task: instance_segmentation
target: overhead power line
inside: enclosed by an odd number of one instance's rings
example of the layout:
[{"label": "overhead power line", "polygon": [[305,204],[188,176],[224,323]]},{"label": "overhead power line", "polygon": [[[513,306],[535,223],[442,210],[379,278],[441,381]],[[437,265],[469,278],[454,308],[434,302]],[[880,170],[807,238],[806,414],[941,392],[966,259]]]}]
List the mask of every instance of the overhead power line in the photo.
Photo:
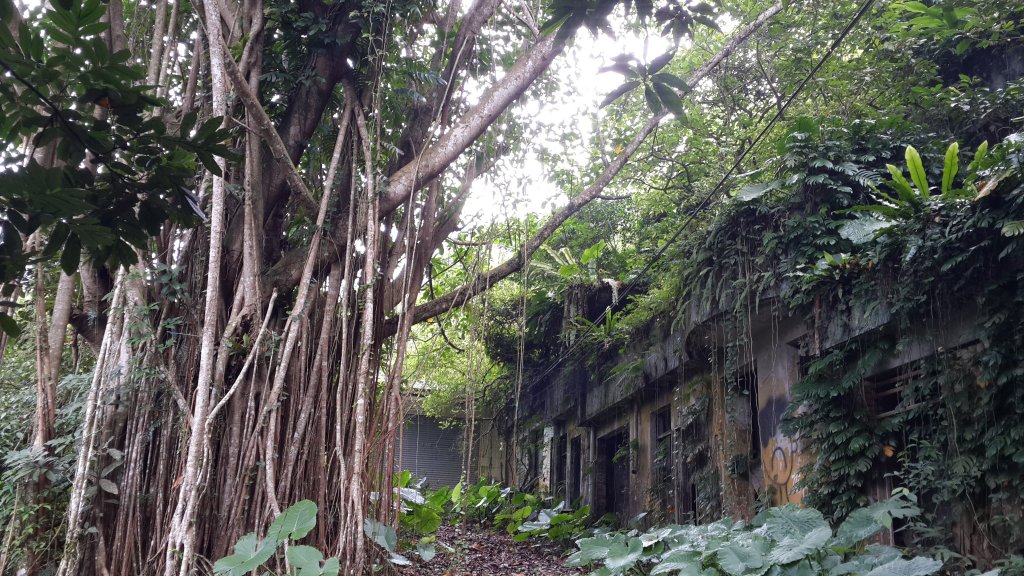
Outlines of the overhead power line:
[{"label": "overhead power line", "polygon": [[[749,154],[778,122],[796,99],[874,4],[875,0],[865,0],[853,17],[832,43],[825,53],[803,79],[752,142],[740,155],[711,191],[707,193],[689,213],[684,221],[671,237],[664,243],[639,272],[619,293],[619,298],[623,299],[635,289],[639,282],[667,252],[670,246],[674,244],[700,213],[708,209],[712,201],[721,191],[728,179],[732,176]],[[606,308],[596,320],[586,328],[582,334],[572,342],[566,350],[557,358],[538,376],[531,380],[531,387],[543,379],[578,350],[585,337],[595,330],[607,317],[610,308]]]}]

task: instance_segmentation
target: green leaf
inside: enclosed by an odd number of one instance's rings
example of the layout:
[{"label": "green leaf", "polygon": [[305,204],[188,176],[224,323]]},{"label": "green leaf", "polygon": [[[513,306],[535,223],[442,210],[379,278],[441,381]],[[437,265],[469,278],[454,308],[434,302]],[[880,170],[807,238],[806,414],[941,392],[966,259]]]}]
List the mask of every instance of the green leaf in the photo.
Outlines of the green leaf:
[{"label": "green leaf", "polygon": [[873,239],[878,231],[889,227],[890,224],[876,218],[866,217],[862,217],[849,220],[845,220],[838,229],[839,234],[844,238],[849,240],[855,244],[863,244]]},{"label": "green leaf", "polygon": [[600,257],[601,254],[606,245],[605,240],[600,240],[600,241],[587,248],[583,253],[580,260],[582,264],[588,264],[592,261]]},{"label": "green leaf", "polygon": [[434,510],[426,506],[418,506],[409,514],[402,516],[408,526],[417,532],[423,534],[430,534],[436,532],[442,521],[440,514]]},{"label": "green leaf", "polygon": [[422,540],[417,543],[416,550],[422,560],[428,562],[434,558],[436,554],[436,548],[433,542],[426,542]]},{"label": "green leaf", "polygon": [[561,277],[566,279],[570,279],[580,274],[581,271],[578,265],[572,264],[560,266],[558,272]]},{"label": "green leaf", "polygon": [[982,161],[986,158],[988,151],[989,146],[987,140],[985,140],[980,144],[976,150],[972,164],[975,169],[979,166]]},{"label": "green leaf", "polygon": [[865,507],[851,512],[839,527],[833,540],[833,545],[843,548],[852,548],[859,543],[875,535],[885,528],[882,523],[877,520],[872,512]]},{"label": "green leaf", "polygon": [[1004,224],[1001,229],[1001,235],[1008,237],[1012,237],[1024,234],[1024,220],[1014,220],[1016,221],[1011,221]]},{"label": "green leaf", "polygon": [[654,91],[650,86],[646,85],[644,87],[644,92],[646,101],[650,110],[655,114],[661,113],[664,108],[663,104]]},{"label": "green leaf", "polygon": [[923,30],[938,27],[943,27],[947,25],[944,20],[930,16],[920,16],[910,20],[908,23],[912,28],[919,30]]},{"label": "green leaf", "polygon": [[397,548],[398,542],[398,538],[397,534],[393,528],[368,517],[365,521],[364,526],[364,533],[373,541],[390,553],[394,554]]},{"label": "green leaf", "polygon": [[763,567],[765,558],[765,547],[763,543],[753,540],[749,540],[745,542],[739,541],[730,542],[718,549],[717,555],[721,568],[733,576],[738,576]]},{"label": "green leaf", "polygon": [[914,192],[909,183],[898,168],[890,164],[885,165],[893,179],[889,185],[895,190],[902,201],[915,206],[919,204],[919,198]]},{"label": "green leaf", "polygon": [[[570,556],[565,563],[570,566],[585,566],[597,560],[603,560],[608,556],[611,546],[615,539],[612,535],[604,534],[602,535],[581,539],[576,542],[580,550]],[[621,537],[621,535],[615,535]]]},{"label": "green leaf", "polygon": [[832,536],[831,528],[826,525],[817,528],[806,534],[795,533],[782,539],[768,554],[769,562],[777,564],[786,564],[798,561],[819,550],[827,543]]},{"label": "green leaf", "polygon": [[294,504],[282,512],[273,522],[268,530],[267,538],[279,543],[288,539],[297,540],[306,536],[316,526],[317,505],[310,500],[303,500]]},{"label": "green leaf", "polygon": [[939,571],[942,566],[942,562],[930,558],[922,557],[916,557],[910,560],[900,558],[878,567],[868,572],[866,576],[928,576]]},{"label": "green leaf", "polygon": [[62,270],[65,274],[72,275],[78,270],[80,264],[81,252],[82,247],[81,242],[77,234],[71,234],[67,239],[64,244],[63,250],[60,256],[59,261]]},{"label": "green leaf", "polygon": [[918,190],[919,195],[926,200],[930,197],[930,193],[926,175],[920,155],[913,146],[908,146],[905,153],[905,158],[913,181]]},{"label": "green leaf", "polygon": [[340,572],[340,563],[337,557],[330,557],[325,561],[321,571],[323,576],[339,576]]},{"label": "green leaf", "polygon": [[657,95],[666,108],[668,108],[677,119],[685,120],[685,113],[682,101],[678,94],[669,86],[655,81],[652,86]]},{"label": "green leaf", "polygon": [[389,558],[389,562],[396,566],[400,566],[404,567],[413,565],[412,563],[408,558],[403,555],[396,553],[392,552]]},{"label": "green leaf", "polygon": [[759,198],[765,194],[782,186],[783,182],[779,179],[768,183],[761,183],[749,185],[742,188],[733,196],[738,202],[748,202]]},{"label": "green leaf", "polygon": [[612,543],[605,559],[605,566],[612,571],[624,571],[635,564],[640,558],[643,552],[643,545],[639,538],[632,537],[627,540],[625,538]]},{"label": "green leaf", "polygon": [[8,314],[0,311],[0,329],[11,338],[16,338],[20,335],[21,330],[14,318]]},{"label": "green leaf", "polygon": [[954,179],[958,172],[959,164],[959,146],[957,142],[953,142],[948,148],[945,155],[943,176],[942,191],[942,196],[948,196],[953,187]]},{"label": "green leaf", "polygon": [[914,1],[910,1],[897,5],[907,11],[917,13],[927,13],[927,6],[926,6],[920,2]]},{"label": "green leaf", "polygon": [[792,504],[788,504],[782,507],[769,509],[764,517],[765,534],[772,539],[779,540],[792,536],[804,536],[820,529],[829,527],[822,514],[817,510],[810,508],[800,508]]},{"label": "green leaf", "polygon": [[119,490],[117,484],[110,480],[109,479],[101,478],[98,482],[99,487],[105,492],[110,494],[115,495],[119,494]]},{"label": "green leaf", "polygon": [[665,53],[652,60],[647,68],[647,74],[652,75],[660,71],[671,61],[675,54],[674,50]]},{"label": "green leaf", "polygon": [[664,556],[661,561],[652,568],[650,575],[655,576],[662,574],[673,574],[677,573],[690,574],[695,574],[700,572],[702,564],[700,558],[700,554],[696,552],[685,550],[673,550]]},{"label": "green leaf", "polygon": [[227,573],[233,576],[242,576],[263,565],[273,554],[277,547],[276,543],[265,542],[261,545],[255,533],[249,533],[242,537],[235,545],[233,554],[217,561],[213,567],[214,573],[219,574]]},{"label": "green leaf", "polygon": [[304,545],[293,545],[288,547],[286,556],[289,563],[292,567],[298,571],[298,576],[308,576],[319,575],[321,571],[321,564],[323,560],[323,554],[317,549],[313,547]]},{"label": "green leaf", "polygon": [[664,84],[673,88],[685,94],[691,91],[689,85],[679,77],[669,73],[662,72],[655,74],[651,77],[652,81]]}]

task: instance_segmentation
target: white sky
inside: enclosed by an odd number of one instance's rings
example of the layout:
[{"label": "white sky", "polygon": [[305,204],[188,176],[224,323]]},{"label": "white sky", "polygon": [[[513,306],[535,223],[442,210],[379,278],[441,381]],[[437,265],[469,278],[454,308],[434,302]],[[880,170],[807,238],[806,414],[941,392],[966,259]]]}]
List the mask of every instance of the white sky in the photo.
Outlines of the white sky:
[{"label": "white sky", "polygon": [[520,176],[516,182],[495,182],[493,178],[482,177],[476,183],[463,211],[463,222],[485,224],[512,216],[523,217],[527,214],[548,214],[564,204],[568,198],[550,179],[536,152],[542,147],[552,151],[566,150],[558,135],[575,130],[580,137],[574,160],[576,164],[583,164],[591,155],[586,145],[593,135],[595,121],[605,113],[597,108],[606,95],[624,81],[621,75],[609,72],[599,73],[600,68],[610,65],[614,56],[630,54],[643,61],[655,58],[669,50],[671,42],[659,36],[650,36],[646,41],[646,58],[644,37],[637,34],[621,34],[615,39],[602,34],[596,38],[587,31],[579,32],[573,45],[551,69],[562,78],[562,92],[543,102],[532,100],[522,105],[522,110],[545,127],[535,138],[530,149],[515,170]]}]

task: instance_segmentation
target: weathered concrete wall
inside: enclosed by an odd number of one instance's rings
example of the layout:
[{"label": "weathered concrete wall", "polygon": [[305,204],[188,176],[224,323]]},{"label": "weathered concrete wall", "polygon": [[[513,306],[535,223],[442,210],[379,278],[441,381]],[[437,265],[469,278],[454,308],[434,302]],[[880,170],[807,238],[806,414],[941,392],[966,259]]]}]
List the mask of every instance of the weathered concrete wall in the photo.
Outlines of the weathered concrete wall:
[{"label": "weathered concrete wall", "polygon": [[791,346],[782,345],[765,350],[760,350],[756,357],[758,381],[758,411],[756,416],[758,424],[760,445],[755,448],[760,451],[760,465],[762,489],[767,490],[772,504],[800,503],[803,495],[793,487],[799,479],[799,470],[801,466],[801,449],[798,441],[784,435],[780,429],[783,415],[791,400],[791,388],[799,380],[800,360],[799,350]]},{"label": "weathered concrete wall", "polygon": [[803,494],[793,488],[799,480],[799,471],[803,462],[799,441],[784,435],[780,429],[784,412],[790,403],[792,387],[799,381],[801,358],[797,340],[806,333],[803,323],[793,319],[787,319],[755,335],[753,347],[757,374],[758,410],[756,417],[759,431],[760,469],[759,490],[767,490],[771,504],[801,503]]},{"label": "weathered concrete wall", "polygon": [[507,485],[511,482],[508,473],[510,467],[507,459],[509,455],[507,450],[506,439],[499,431],[493,419],[482,419],[477,422],[478,430],[476,466],[477,477],[493,480]]}]

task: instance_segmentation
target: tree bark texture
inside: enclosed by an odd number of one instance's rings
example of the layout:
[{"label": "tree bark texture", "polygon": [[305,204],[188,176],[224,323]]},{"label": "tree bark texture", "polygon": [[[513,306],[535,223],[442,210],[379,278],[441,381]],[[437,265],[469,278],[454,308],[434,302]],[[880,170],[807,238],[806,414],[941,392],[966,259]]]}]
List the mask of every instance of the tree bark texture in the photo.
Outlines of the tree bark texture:
[{"label": "tree bark texture", "polygon": [[[346,575],[368,572],[374,545],[362,535],[366,516],[395,522],[391,474],[402,412],[400,391],[405,344],[413,324],[459,305],[516,271],[559,225],[605,189],[662,119],[655,116],[597,180],[531,238],[520,255],[437,300],[416,306],[431,256],[458,227],[460,211],[475,178],[492,163],[476,161],[489,129],[546,71],[565,46],[556,36],[526,34],[507,69],[493,77],[474,78],[473,61],[486,24],[505,17],[499,0],[475,0],[458,22],[459,8],[424,15],[364,13],[364,2],[299,0],[296,9],[323,24],[319,35],[280,57],[261,0],[208,0],[192,4],[163,0],[156,5],[146,72],[178,105],[166,117],[197,109],[239,129],[235,144],[241,158],[220,163],[221,174],[197,175],[198,191],[210,224],[188,231],[169,225],[131,270],[87,269],[81,273],[81,307],[53,312],[87,336],[97,355],[67,518],[68,536],[59,574],[136,575],[205,573],[246,532],[262,533],[281,509],[308,497],[319,507],[318,527],[305,542],[340,558]],[[402,18],[405,26],[435,35],[424,59],[443,81],[422,84],[399,131],[384,125],[395,58],[403,49],[393,32]],[[270,79],[283,72],[302,72],[284,94],[268,93]],[[777,6],[722,51],[721,59],[779,10]],[[491,82],[471,104],[463,89],[470,82]],[[196,43],[184,53],[164,43],[163,37]],[[157,281],[147,268],[157,264],[171,280]],[[698,82],[714,63],[690,77]],[[109,303],[97,297],[112,288]]]}]

